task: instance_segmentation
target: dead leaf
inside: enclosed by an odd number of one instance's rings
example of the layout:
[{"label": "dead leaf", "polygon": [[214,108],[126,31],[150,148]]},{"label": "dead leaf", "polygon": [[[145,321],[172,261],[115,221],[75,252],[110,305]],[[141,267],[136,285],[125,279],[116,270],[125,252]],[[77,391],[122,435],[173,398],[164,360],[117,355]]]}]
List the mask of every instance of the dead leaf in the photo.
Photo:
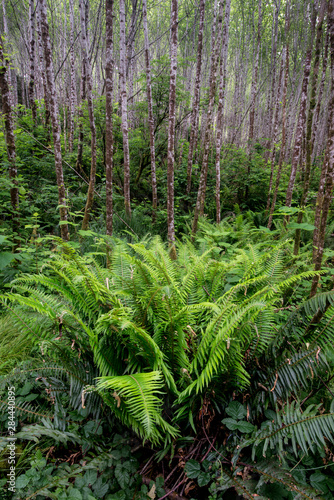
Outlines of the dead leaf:
[{"label": "dead leaf", "polygon": [[154,500],[156,497],[156,492],[155,494],[156,489],[156,485],[154,483],[153,485],[149,492],[148,493],[148,497]]}]

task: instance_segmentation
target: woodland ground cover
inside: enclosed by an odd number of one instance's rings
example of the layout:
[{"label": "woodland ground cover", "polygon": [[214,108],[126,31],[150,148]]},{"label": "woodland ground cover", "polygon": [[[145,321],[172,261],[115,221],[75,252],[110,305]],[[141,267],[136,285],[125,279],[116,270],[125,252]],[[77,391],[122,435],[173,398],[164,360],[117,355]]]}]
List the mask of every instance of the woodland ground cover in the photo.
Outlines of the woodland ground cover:
[{"label": "woodland ground cover", "polygon": [[334,338],[333,245],[334,223],[332,205],[334,182],[334,0],[283,0],[155,1],[41,0],[2,0],[0,24],[0,207],[0,499],[138,500],[319,499],[334,498]]},{"label": "woodland ground cover", "polygon": [[305,244],[300,255],[293,256],[293,229],[284,229],[284,210],[275,216],[275,232],[256,224],[261,215],[251,212],[231,214],[218,226],[203,220],[194,242],[185,234],[177,245],[178,260],[171,260],[168,249],[158,236],[135,237],[125,226],[127,236],[110,238],[94,231],[81,232],[81,241],[65,243],[56,237],[37,237],[34,227],[26,228],[33,234],[23,251],[30,256],[17,265],[4,267],[1,327],[1,381],[2,471],[7,469],[6,402],[8,386],[16,386],[17,464],[16,498],[160,498],[175,488],[183,498],[234,498],[233,490],[243,497],[258,495],[262,498],[332,498],[334,483],[331,470],[334,411],[332,400],[333,330],[333,306],[331,250],[326,258],[320,292],[309,298],[312,279],[310,242]]}]

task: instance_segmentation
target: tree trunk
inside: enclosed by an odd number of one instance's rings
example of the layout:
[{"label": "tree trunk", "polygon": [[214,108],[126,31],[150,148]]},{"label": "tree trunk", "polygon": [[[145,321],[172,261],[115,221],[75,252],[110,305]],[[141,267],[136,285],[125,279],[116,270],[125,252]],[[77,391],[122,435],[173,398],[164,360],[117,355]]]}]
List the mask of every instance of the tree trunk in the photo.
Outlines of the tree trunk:
[{"label": "tree trunk", "polygon": [[105,70],[106,78],[106,82],[105,86],[106,90],[106,232],[111,237],[113,228],[113,199],[112,195],[113,189],[113,72],[114,68],[113,51],[113,6],[114,0],[106,0],[106,66]]},{"label": "tree trunk", "polygon": [[154,130],[153,104],[152,99],[151,76],[150,56],[149,43],[147,20],[147,7],[146,0],[143,0],[143,21],[145,44],[145,54],[146,72],[147,90],[148,112],[149,131],[150,137],[151,170],[152,190],[152,222],[155,222],[156,217],[157,203],[157,192],[156,169],[155,149]]},{"label": "tree trunk", "polygon": [[81,101],[78,113],[79,122],[78,131],[78,147],[77,151],[76,170],[80,170],[83,174],[82,166],[83,146],[83,138],[84,140],[83,131],[83,107],[86,96],[86,69],[84,59],[81,64],[82,70],[80,86],[80,97]]},{"label": "tree trunk", "polygon": [[171,61],[170,66],[170,78],[169,101],[168,144],[167,177],[167,212],[168,234],[168,240],[170,247],[170,255],[172,259],[176,260],[175,237],[174,210],[174,153],[175,131],[176,99],[176,86],[177,64],[178,30],[178,0],[171,0],[171,40],[170,57]]},{"label": "tree trunk", "polygon": [[325,46],[322,67],[322,75],[319,87],[318,97],[317,104],[314,114],[313,122],[312,143],[312,162],[314,161],[315,153],[315,140],[317,133],[319,125],[319,119],[322,101],[324,89],[326,78],[326,73],[328,61],[328,53],[329,35],[327,32],[325,40]]},{"label": "tree trunk", "polygon": [[258,74],[259,58],[261,39],[262,13],[262,0],[259,0],[258,5],[258,18],[257,39],[257,43],[255,61],[252,81],[251,92],[251,102],[249,122],[248,147],[249,156],[248,161],[247,178],[245,192],[245,200],[247,200],[249,193],[249,179],[251,171],[252,152],[254,145],[254,129],[255,107],[255,100],[257,89]]},{"label": "tree trunk", "polygon": [[[277,89],[276,97],[276,101],[274,123],[274,130],[273,145],[271,159],[271,168],[268,193],[266,209],[266,213],[268,212],[271,204],[271,196],[272,188],[274,173],[275,166],[276,152],[278,136],[279,114],[281,102],[280,101],[280,89]],[[279,85],[281,88],[281,83],[284,78],[283,74],[285,65],[284,54],[286,54],[286,51],[284,47],[284,51],[281,62],[281,66],[279,78]]]},{"label": "tree trunk", "polygon": [[[295,139],[294,148],[291,167],[291,171],[287,191],[285,204],[287,207],[291,207],[292,197],[294,187],[298,164],[301,152],[302,145],[303,131],[305,126],[306,118],[307,92],[310,73],[311,59],[312,51],[310,48],[307,52],[304,69],[304,73],[299,114],[297,127]],[[286,221],[290,218],[288,217],[284,220]]]},{"label": "tree trunk", "polygon": [[[306,159],[303,190],[300,205],[301,210],[298,214],[297,223],[302,223],[303,217],[303,211],[306,205],[310,182],[311,170],[312,148],[313,150],[312,135],[313,118],[316,105],[316,96],[319,68],[322,37],[323,30],[322,29],[325,12],[326,0],[323,0],[319,11],[318,20],[317,32],[315,46],[315,52],[313,65],[313,69],[310,82],[311,91],[310,92],[310,98],[306,132],[306,148],[305,146],[306,154]],[[300,244],[301,230],[297,229],[295,234],[294,255],[298,255]]]},{"label": "tree trunk", "polygon": [[136,31],[137,33],[137,23],[139,11],[138,6],[139,3],[138,0],[131,0],[132,9],[131,16],[130,28],[127,43],[127,53],[126,76],[126,80],[128,83],[128,90],[129,94],[128,105],[129,108],[128,113],[128,120],[130,128],[134,127],[134,113],[133,106],[134,98],[133,100],[134,88],[134,62],[133,53]]},{"label": "tree trunk", "polygon": [[194,151],[198,136],[198,121],[199,115],[200,93],[201,72],[202,64],[203,35],[205,10],[205,0],[200,0],[199,9],[200,13],[199,26],[197,55],[196,74],[194,90],[193,105],[191,119],[191,126],[188,157],[187,170],[187,183],[186,194],[189,195],[191,188],[191,183],[192,167]]},{"label": "tree trunk", "polygon": [[268,225],[269,230],[271,228],[277,197],[280,180],[286,145],[286,110],[287,90],[289,70],[289,48],[287,43],[285,50],[285,70],[283,91],[282,104],[282,138],[280,152],[278,168],[275,185],[275,190],[274,192],[270,210]]},{"label": "tree trunk", "polygon": [[86,34],[86,21],[85,10],[83,0],[79,0],[79,4],[81,25],[81,33],[82,49],[83,63],[85,67],[86,81],[86,90],[91,136],[91,164],[89,184],[87,195],[87,200],[86,202],[84,216],[82,224],[82,229],[85,230],[88,228],[91,209],[93,204],[95,184],[96,172],[96,131],[94,115],[92,91],[92,78],[88,44]]},{"label": "tree trunk", "polygon": [[69,151],[72,152],[73,150],[74,124],[75,95],[76,94],[75,77],[75,70],[74,47],[74,21],[73,0],[69,0],[70,24],[70,96],[69,119]]},{"label": "tree trunk", "polygon": [[210,136],[213,114],[213,109],[216,91],[217,75],[217,71],[222,31],[221,27],[224,9],[225,0],[220,0],[219,13],[217,23],[217,38],[214,50],[212,54],[210,74],[210,80],[209,99],[208,110],[206,120],[206,128],[204,142],[204,148],[201,172],[197,197],[192,228],[193,235],[196,235],[197,230],[199,215],[203,214],[204,208],[206,185],[208,169],[208,164],[210,148]]},{"label": "tree trunk", "polygon": [[126,82],[126,33],[125,4],[124,0],[120,0],[119,6],[120,10],[120,52],[119,75],[121,99],[121,111],[122,125],[123,143],[124,165],[124,192],[125,210],[129,219],[131,216],[130,189],[130,160],[129,147],[128,114]]},{"label": "tree trunk", "polygon": [[[323,256],[325,236],[327,219],[332,200],[334,183],[334,2],[330,1],[328,4],[328,30],[330,38],[331,62],[331,98],[330,103],[329,126],[327,146],[327,153],[324,162],[328,162],[325,187],[325,192],[322,203],[322,210],[316,245],[317,247],[315,258],[315,271],[320,270]],[[310,296],[315,296],[319,281],[319,276],[313,278]]]},{"label": "tree trunk", "polygon": [[35,82],[34,83],[35,75],[35,11],[34,0],[30,0],[29,2],[30,24],[30,28],[31,32],[30,37],[30,69],[29,92],[29,97],[30,105],[32,112],[32,116],[34,124],[36,125],[37,119],[37,109],[34,96],[34,92]]},{"label": "tree trunk", "polygon": [[46,0],[39,0],[42,32],[42,38],[44,53],[44,57],[46,68],[46,76],[48,88],[48,100],[50,105],[50,109],[54,146],[55,166],[58,190],[58,198],[60,214],[60,224],[61,236],[64,241],[69,241],[69,236],[67,220],[67,214],[66,197],[64,181],[62,165],[62,158],[60,136],[60,127],[58,117],[59,114],[58,105],[56,98],[56,93],[54,73],[50,39],[49,34],[49,28],[47,18]]},{"label": "tree trunk", "polygon": [[[5,0],[2,0],[3,20],[3,29],[7,44],[8,42],[9,44],[9,36],[7,20]],[[6,76],[8,86],[9,90],[9,103],[12,108],[13,103],[13,99],[11,91],[11,75],[10,70],[8,70]]]},{"label": "tree trunk", "polygon": [[269,97],[269,103],[267,114],[267,136],[269,139],[267,146],[266,160],[268,160],[271,143],[272,126],[273,116],[273,104],[275,92],[276,76],[276,65],[277,49],[278,27],[279,15],[281,0],[275,0],[275,4],[274,25],[272,43],[272,48],[271,52],[272,56],[272,62],[271,66],[272,70],[272,82]]},{"label": "tree trunk", "polygon": [[11,204],[13,212],[13,230],[16,234],[18,230],[18,219],[19,199],[17,183],[16,151],[15,146],[14,126],[10,94],[11,93],[8,81],[9,70],[4,57],[3,42],[2,38],[0,36],[0,86],[2,98],[2,112],[4,117],[4,121],[6,137],[6,141],[9,165],[9,178],[12,184],[10,191]]},{"label": "tree trunk", "polygon": [[37,3],[36,13],[37,27],[38,50],[39,56],[38,62],[39,64],[39,72],[41,77],[43,89],[44,98],[45,116],[45,128],[48,128],[50,117],[50,108],[48,99],[48,95],[47,82],[45,70],[45,64],[43,52],[42,32],[40,16],[40,10]]},{"label": "tree trunk", "polygon": [[217,114],[216,129],[217,130],[216,137],[216,156],[215,160],[216,180],[216,190],[215,194],[216,200],[216,222],[220,223],[221,219],[220,190],[220,160],[222,144],[222,133],[226,85],[226,71],[228,51],[229,31],[230,9],[231,0],[226,0],[225,13],[223,32],[223,36],[220,66],[220,74],[219,97]]}]

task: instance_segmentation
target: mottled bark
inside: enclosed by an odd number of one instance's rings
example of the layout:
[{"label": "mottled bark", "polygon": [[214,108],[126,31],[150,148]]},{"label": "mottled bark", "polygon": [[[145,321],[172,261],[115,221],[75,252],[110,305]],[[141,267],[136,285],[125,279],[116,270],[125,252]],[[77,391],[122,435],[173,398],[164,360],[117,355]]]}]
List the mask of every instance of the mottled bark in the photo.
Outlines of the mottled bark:
[{"label": "mottled bark", "polygon": [[29,92],[29,99],[30,105],[32,112],[32,116],[35,126],[37,119],[37,109],[35,101],[34,91],[35,83],[35,23],[35,9],[34,0],[29,0],[30,28],[30,69]]},{"label": "mottled bark", "polygon": [[[276,151],[278,136],[279,114],[281,102],[280,101],[280,89],[277,90],[276,97],[275,115],[274,122],[274,130],[273,145],[271,159],[271,170],[270,174],[268,194],[267,201],[266,212],[268,212],[271,204],[271,195],[273,182],[275,163],[276,155]],[[285,56],[286,51],[284,48],[284,51],[281,62],[281,66],[279,80],[280,84],[283,78],[285,63]]]},{"label": "mottled bark", "polygon": [[312,162],[314,161],[315,153],[315,140],[320,122],[319,119],[325,84],[326,78],[326,73],[328,61],[328,51],[329,39],[329,35],[327,32],[325,40],[325,46],[323,59],[322,66],[322,74],[318,94],[317,105],[314,114],[313,122],[312,143]]},{"label": "mottled bark", "polygon": [[282,138],[280,152],[278,168],[276,177],[275,188],[271,205],[268,223],[269,230],[271,227],[277,198],[281,175],[283,162],[285,154],[286,142],[286,111],[287,91],[289,71],[289,49],[288,44],[285,49],[285,70],[283,91],[282,104]]},{"label": "mottled bark", "polygon": [[70,24],[70,95],[69,118],[69,151],[72,152],[73,150],[74,123],[75,96],[76,91],[75,70],[74,47],[74,21],[73,0],[69,0]]},{"label": "mottled bark", "polygon": [[[306,128],[305,147],[305,163],[304,182],[302,195],[300,203],[300,207],[301,211],[298,214],[297,223],[302,223],[303,217],[303,212],[305,208],[309,189],[311,172],[311,163],[313,148],[312,135],[313,117],[316,105],[316,97],[320,58],[323,28],[322,29],[327,1],[323,0],[320,9],[318,16],[318,22],[315,45],[315,50],[312,75],[310,81],[310,97]],[[294,255],[298,255],[300,244],[301,230],[297,229],[295,234]]]},{"label": "mottled bark", "polygon": [[113,72],[114,68],[113,51],[113,0],[106,0],[106,65],[105,72],[106,78],[105,82],[106,96],[106,233],[111,236],[113,228],[113,155]]},{"label": "mottled bark", "polygon": [[154,132],[155,128],[154,124],[153,107],[152,95],[151,76],[151,72],[150,55],[148,31],[147,20],[147,5],[146,0],[143,0],[143,21],[145,45],[145,53],[146,75],[147,90],[148,112],[149,131],[150,139],[151,170],[152,196],[152,222],[154,222],[156,218],[157,202],[157,191],[156,170],[155,147],[155,143]]},{"label": "mottled bark", "polygon": [[[259,63],[259,59],[261,39],[262,15],[262,0],[259,0],[258,5],[258,15],[257,38],[255,60],[253,71],[253,74],[251,88],[251,102],[249,114],[249,127],[248,142],[249,152],[251,153],[253,147],[254,133],[255,106],[255,98],[257,90],[258,75]],[[251,172],[249,170],[248,174]]]},{"label": "mottled bark", "polygon": [[210,81],[208,109],[206,119],[206,128],[204,140],[204,147],[202,165],[196,203],[194,213],[194,217],[192,227],[193,236],[197,231],[198,221],[200,214],[203,214],[204,208],[206,185],[207,178],[210,147],[210,137],[213,118],[213,111],[217,82],[217,76],[218,62],[221,42],[222,30],[222,22],[224,10],[225,0],[220,0],[219,12],[217,22],[217,38],[211,60]]},{"label": "mottled bark", "polygon": [[222,133],[226,85],[226,72],[228,51],[229,31],[230,9],[231,0],[226,0],[222,47],[220,65],[220,74],[219,95],[216,126],[216,154],[215,161],[216,183],[215,197],[216,199],[216,222],[220,223],[221,219],[220,190],[220,162],[222,143]]},{"label": "mottled bark", "polygon": [[39,55],[38,59],[39,71],[42,82],[44,98],[45,116],[45,126],[47,129],[50,119],[50,109],[48,97],[47,78],[46,79],[45,66],[43,45],[42,38],[42,32],[40,16],[40,11],[39,6],[37,3],[36,14],[36,21],[38,45],[38,51]]},{"label": "mottled bark", "polygon": [[85,208],[84,216],[82,224],[82,229],[85,230],[88,228],[89,224],[90,213],[92,208],[94,196],[96,173],[96,130],[94,114],[92,90],[92,78],[91,67],[89,57],[89,49],[86,34],[86,18],[83,0],[79,0],[80,17],[81,25],[81,39],[83,63],[86,71],[86,93],[88,108],[91,137],[91,163],[89,183]]},{"label": "mottled bark", "polygon": [[[331,63],[331,96],[330,103],[329,126],[327,148],[327,154],[325,159],[328,163],[326,175],[325,190],[322,203],[320,224],[319,225],[316,245],[317,249],[314,261],[315,261],[315,271],[320,270],[322,262],[326,229],[327,219],[332,200],[334,183],[334,2],[330,1],[328,4],[328,28],[330,39]],[[313,278],[310,296],[312,297],[316,293],[319,281],[319,275]]]},{"label": "mottled bark", "polygon": [[313,234],[313,249],[312,256],[314,265],[316,262],[318,251],[318,244],[319,232],[321,217],[322,208],[323,200],[325,189],[325,185],[327,176],[328,164],[328,144],[326,150],[324,157],[320,177],[315,210],[315,217],[314,224],[315,228]]},{"label": "mottled bark", "polygon": [[170,254],[172,259],[176,259],[175,238],[174,209],[174,151],[175,135],[176,101],[176,87],[177,65],[178,28],[178,0],[171,0],[171,36],[170,59],[170,77],[169,100],[169,111],[168,134],[168,147],[167,152],[168,156],[167,161],[167,213],[168,235],[168,240],[170,247]]},{"label": "mottled bark", "polygon": [[248,150],[249,156],[248,160],[247,177],[246,185],[245,190],[245,200],[247,201],[249,193],[249,188],[252,158],[252,154],[254,143],[254,130],[255,108],[255,101],[257,90],[258,75],[259,63],[259,58],[261,39],[262,15],[262,0],[259,0],[258,5],[258,15],[257,38],[256,51],[254,67],[252,80],[251,91],[251,99],[250,112],[249,123],[248,146]]},{"label": "mottled bark", "polygon": [[119,6],[120,12],[120,53],[119,74],[121,101],[121,116],[122,124],[123,144],[124,166],[124,192],[125,210],[128,217],[131,218],[130,188],[130,164],[129,141],[128,118],[128,109],[126,85],[126,35],[125,2],[124,0],[120,0]]},{"label": "mottled bark", "polygon": [[203,39],[204,20],[205,12],[205,0],[200,0],[199,7],[200,15],[199,24],[198,41],[197,52],[196,73],[194,89],[194,94],[192,106],[191,123],[188,157],[187,170],[187,183],[186,194],[190,195],[191,185],[192,167],[195,145],[197,144],[198,132],[199,109],[200,99],[200,91],[201,75],[202,61]]},{"label": "mottled bark", "polygon": [[6,65],[4,55],[3,41],[0,36],[0,85],[2,100],[2,111],[4,119],[6,143],[9,165],[9,178],[12,184],[10,191],[11,204],[13,212],[13,229],[17,233],[18,219],[19,199],[17,183],[16,151],[15,144],[14,127],[11,101],[11,91],[9,85],[8,78],[9,70]]},{"label": "mottled bark", "polygon": [[[9,37],[8,26],[7,22],[6,5],[5,0],[2,0],[3,20],[3,29],[6,41],[9,42]],[[9,68],[8,69],[7,67],[8,71],[6,71],[6,78],[9,89],[11,89],[11,74]],[[11,91],[9,93],[9,101],[11,108],[13,104],[13,99]],[[5,63],[8,67],[7,61],[5,61]]]},{"label": "mottled bark", "polygon": [[76,170],[82,170],[83,143],[84,136],[83,135],[83,104],[85,100],[86,96],[86,69],[84,61],[82,61],[81,66],[81,72],[80,93],[80,97],[81,103],[78,112],[79,123],[78,124],[78,147],[77,151]]},{"label": "mottled bark", "polygon": [[304,75],[303,79],[301,97],[297,128],[295,138],[294,149],[292,158],[291,171],[287,191],[285,204],[287,207],[291,207],[292,197],[294,187],[298,164],[301,152],[302,145],[303,131],[305,126],[306,120],[306,115],[307,95],[310,72],[312,51],[310,48],[307,52],[304,69]]},{"label": "mottled bark", "polygon": [[133,56],[135,37],[137,30],[137,24],[139,12],[138,5],[139,4],[138,0],[131,0],[132,9],[131,16],[129,35],[127,40],[127,44],[126,48],[127,52],[126,61],[127,59],[126,70],[126,80],[128,84],[128,93],[129,97],[128,102],[128,119],[130,128],[134,127],[134,113],[133,106],[134,100],[133,96],[134,92],[134,64],[135,60]]},{"label": "mottled bark", "polygon": [[266,135],[269,139],[267,146],[267,151],[266,158],[268,160],[271,146],[271,141],[273,121],[273,114],[274,100],[276,80],[276,67],[277,49],[278,29],[279,11],[280,13],[281,0],[275,0],[275,4],[274,23],[272,40],[271,61],[271,66],[272,76],[271,87],[269,97],[268,109],[267,114],[267,130]]},{"label": "mottled bark", "polygon": [[48,90],[48,99],[50,106],[50,110],[54,147],[55,166],[58,190],[58,198],[60,214],[60,224],[61,236],[64,241],[69,241],[69,236],[67,218],[66,196],[62,165],[62,158],[60,136],[60,127],[58,118],[59,114],[58,105],[56,95],[54,72],[49,33],[49,28],[47,18],[46,0],[39,0],[42,34],[42,41],[43,45],[46,70],[46,75]]}]

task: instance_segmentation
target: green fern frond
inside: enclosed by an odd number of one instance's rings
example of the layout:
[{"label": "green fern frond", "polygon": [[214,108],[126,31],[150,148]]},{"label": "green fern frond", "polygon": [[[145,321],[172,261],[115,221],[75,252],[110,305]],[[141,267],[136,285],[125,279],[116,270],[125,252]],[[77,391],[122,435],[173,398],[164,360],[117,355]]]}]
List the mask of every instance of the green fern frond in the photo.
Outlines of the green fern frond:
[{"label": "green fern frond", "polygon": [[136,428],[142,436],[153,441],[159,440],[159,433],[157,426],[161,418],[161,412],[162,400],[160,396],[162,395],[163,381],[161,372],[155,371],[156,372],[142,373],[113,377],[98,377],[97,389],[101,392],[103,398],[104,391],[109,390],[114,391],[115,402],[115,406],[121,410],[129,414],[136,423]]}]

